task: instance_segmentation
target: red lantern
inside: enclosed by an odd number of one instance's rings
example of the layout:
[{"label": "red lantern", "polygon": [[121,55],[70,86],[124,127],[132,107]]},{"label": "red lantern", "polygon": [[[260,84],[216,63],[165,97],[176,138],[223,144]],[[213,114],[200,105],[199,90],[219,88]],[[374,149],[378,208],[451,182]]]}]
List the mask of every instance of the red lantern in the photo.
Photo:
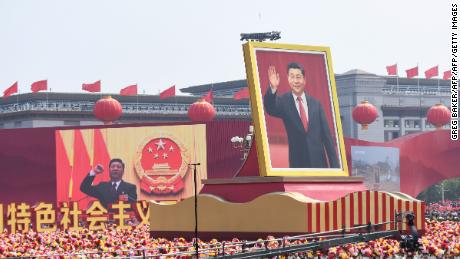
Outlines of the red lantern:
[{"label": "red lantern", "polygon": [[359,104],[353,109],[352,116],[355,121],[362,125],[361,129],[363,130],[367,130],[368,129],[368,125],[375,121],[376,117],[377,119],[378,113],[376,107],[367,101],[363,101]]},{"label": "red lantern", "polygon": [[122,108],[120,103],[115,99],[111,98],[111,96],[106,96],[97,101],[94,107],[93,112],[96,117],[104,122],[104,124],[112,124],[112,122],[118,119],[122,114]]},{"label": "red lantern", "polygon": [[216,115],[216,111],[213,105],[206,101],[202,99],[201,99],[191,105],[190,106],[188,110],[188,117],[189,117],[191,121],[210,121],[214,119]]},{"label": "red lantern", "polygon": [[437,129],[441,129],[443,125],[447,124],[450,122],[451,114],[450,110],[445,106],[444,105],[439,103],[433,106],[428,110],[427,114],[427,118],[428,122],[434,125]]}]

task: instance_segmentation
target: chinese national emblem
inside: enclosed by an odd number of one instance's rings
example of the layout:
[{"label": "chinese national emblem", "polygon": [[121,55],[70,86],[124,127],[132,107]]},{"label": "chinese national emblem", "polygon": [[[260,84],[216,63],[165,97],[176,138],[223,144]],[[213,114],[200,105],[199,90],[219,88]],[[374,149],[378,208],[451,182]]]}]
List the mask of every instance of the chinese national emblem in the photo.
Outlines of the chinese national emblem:
[{"label": "chinese national emblem", "polygon": [[185,147],[172,136],[166,136],[164,137],[147,139],[138,147],[137,156],[135,160],[135,169],[137,174],[141,180],[141,190],[150,194],[176,194],[183,190],[184,186],[183,179],[188,171],[187,163],[189,160]]}]

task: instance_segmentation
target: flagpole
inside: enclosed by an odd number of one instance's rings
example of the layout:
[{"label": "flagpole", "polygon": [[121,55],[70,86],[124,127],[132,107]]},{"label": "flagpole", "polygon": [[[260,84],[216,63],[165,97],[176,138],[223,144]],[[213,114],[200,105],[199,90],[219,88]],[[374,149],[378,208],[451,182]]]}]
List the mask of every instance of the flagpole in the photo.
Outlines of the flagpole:
[{"label": "flagpole", "polygon": [[437,88],[438,86],[438,91],[439,103],[441,103],[441,98],[440,83],[440,79],[439,76],[437,81],[438,85]]},{"label": "flagpole", "polygon": [[18,93],[16,95],[16,108],[18,112],[18,108],[19,104],[18,105],[19,101],[19,98],[20,90],[18,86]]},{"label": "flagpole", "polygon": [[[47,89],[49,90],[45,92],[46,100],[46,109],[44,110],[48,110],[48,94],[51,90],[52,89]],[[46,81],[47,83],[49,82],[47,81]]]},{"label": "flagpole", "polygon": [[402,106],[401,105],[400,100],[400,96],[399,81],[399,76],[398,63],[396,63],[396,77],[397,87],[398,103],[398,107]]},{"label": "flagpole", "polygon": [[[100,89],[99,94],[100,92],[100,98],[98,99],[102,99],[103,98],[102,87],[102,80],[98,80],[100,81]],[[97,99],[95,103],[98,101]]]},{"label": "flagpole", "polygon": [[[137,113],[139,113],[139,107],[138,96],[139,96],[136,92],[136,99]],[[137,86],[137,83],[136,84]]]},{"label": "flagpole", "polygon": [[419,63],[417,63],[417,85],[419,97],[419,108],[420,126],[420,130],[423,131],[422,127],[422,123],[421,123],[423,118],[422,109],[422,93],[421,88],[419,82],[420,77],[419,73],[420,67],[419,68]]},{"label": "flagpole", "polygon": [[213,82],[212,80],[211,88],[211,92],[212,96],[211,103],[212,104],[214,105],[214,101],[213,86]]},{"label": "flagpole", "polygon": [[177,101],[177,97],[175,89],[176,89],[176,85],[174,83],[174,100],[176,107],[178,102]]},{"label": "flagpole", "polygon": [[419,83],[419,80],[420,76],[418,75],[419,73],[418,74],[419,67],[419,63],[417,63],[417,84],[418,91],[420,98],[420,106],[421,104],[421,91]]},{"label": "flagpole", "polygon": [[438,75],[436,76],[438,76],[437,80],[438,78],[437,83],[437,92],[439,99],[439,103],[441,103],[441,99],[440,84],[439,69],[439,64],[437,65],[438,69]]}]

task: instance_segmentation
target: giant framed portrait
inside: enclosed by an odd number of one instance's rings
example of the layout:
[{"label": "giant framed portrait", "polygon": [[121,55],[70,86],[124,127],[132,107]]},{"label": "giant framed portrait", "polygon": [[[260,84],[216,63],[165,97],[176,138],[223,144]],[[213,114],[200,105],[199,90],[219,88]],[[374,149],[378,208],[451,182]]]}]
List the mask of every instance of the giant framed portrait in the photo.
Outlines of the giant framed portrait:
[{"label": "giant framed portrait", "polygon": [[256,42],[249,42],[243,45],[244,56],[250,93],[252,114],[255,127],[255,133],[260,172],[261,176],[349,176],[348,171],[334,75],[332,67],[331,54],[328,47],[279,44]]}]

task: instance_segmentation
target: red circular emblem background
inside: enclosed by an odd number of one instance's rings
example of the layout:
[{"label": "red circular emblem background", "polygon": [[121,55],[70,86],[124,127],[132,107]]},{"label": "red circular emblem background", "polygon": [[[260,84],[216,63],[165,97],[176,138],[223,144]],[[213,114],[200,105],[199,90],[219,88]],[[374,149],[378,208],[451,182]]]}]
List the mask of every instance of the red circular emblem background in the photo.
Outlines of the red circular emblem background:
[{"label": "red circular emblem background", "polygon": [[181,167],[182,161],[181,151],[179,147],[175,142],[168,138],[155,138],[150,141],[144,146],[142,150],[141,165],[144,170],[148,172],[157,168],[161,165],[168,165],[170,170],[178,171]]},{"label": "red circular emblem background", "polygon": [[184,189],[185,185],[183,178],[189,170],[187,163],[190,157],[186,154],[186,150],[180,142],[176,142],[173,135],[167,135],[167,136],[151,138],[147,138],[139,147],[135,164],[135,169],[141,181],[141,190],[148,194],[162,195],[175,194],[180,192]]}]

